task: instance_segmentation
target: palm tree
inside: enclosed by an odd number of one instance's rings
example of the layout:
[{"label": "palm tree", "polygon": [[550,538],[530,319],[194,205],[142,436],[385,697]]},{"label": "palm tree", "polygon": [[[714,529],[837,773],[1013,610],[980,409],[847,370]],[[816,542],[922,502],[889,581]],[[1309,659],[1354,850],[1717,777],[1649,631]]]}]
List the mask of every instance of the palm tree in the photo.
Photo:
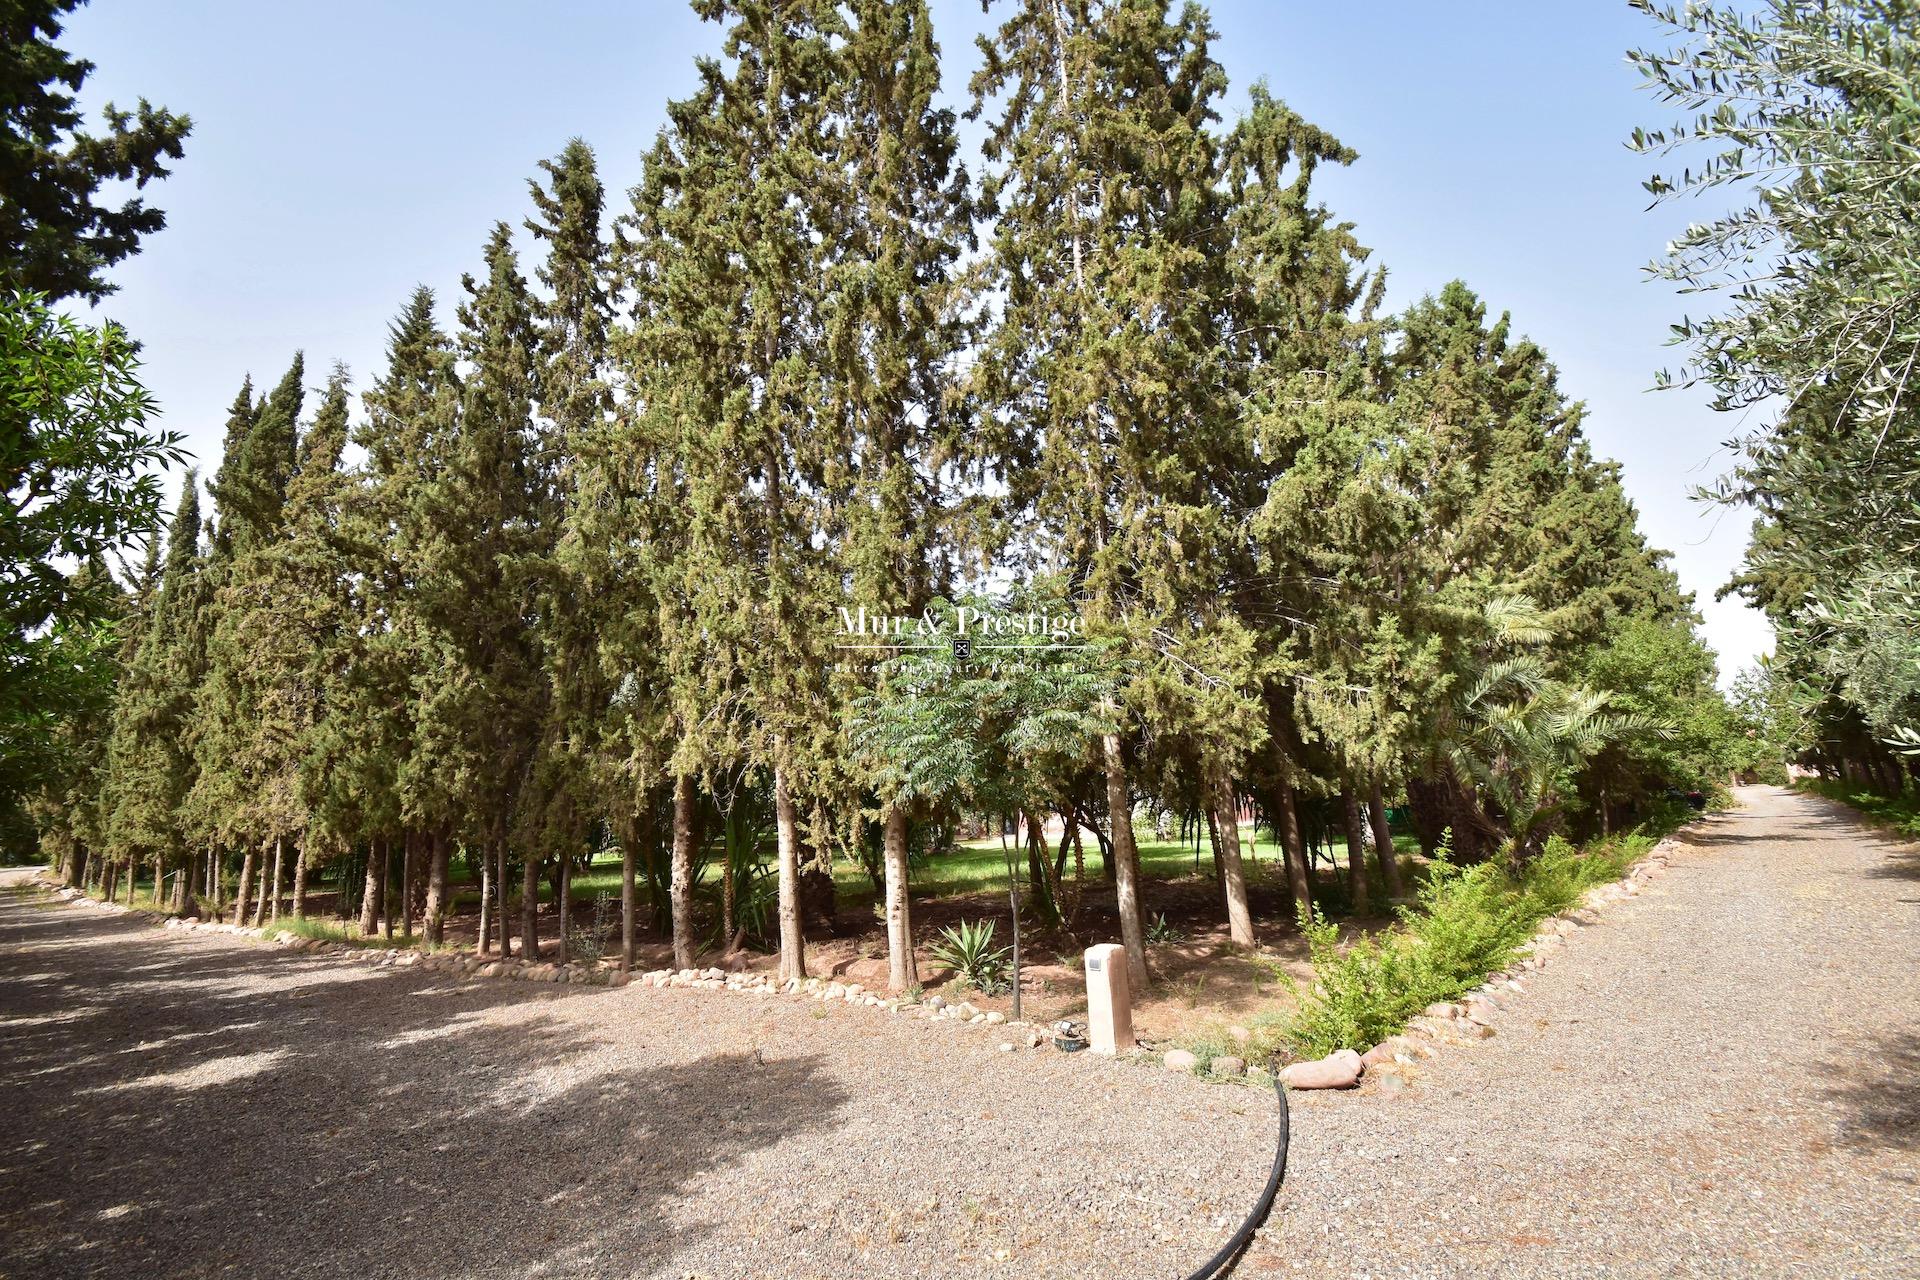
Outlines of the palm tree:
[{"label": "palm tree", "polygon": [[1449,766],[1457,779],[1477,789],[1480,815],[1515,869],[1535,855],[1563,819],[1579,766],[1606,747],[1643,734],[1666,736],[1672,728],[1649,717],[1609,712],[1611,694],[1555,679],[1541,651],[1554,634],[1544,615],[1524,596],[1495,596],[1479,612],[1483,641],[1464,648],[1452,695],[1443,706],[1434,743],[1436,755]]}]

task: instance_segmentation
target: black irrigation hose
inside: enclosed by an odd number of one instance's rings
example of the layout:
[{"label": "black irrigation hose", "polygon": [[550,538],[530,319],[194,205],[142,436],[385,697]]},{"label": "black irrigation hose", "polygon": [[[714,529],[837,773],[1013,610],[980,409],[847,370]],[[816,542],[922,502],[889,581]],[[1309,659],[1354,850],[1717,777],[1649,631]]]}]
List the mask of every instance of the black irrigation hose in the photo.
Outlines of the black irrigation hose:
[{"label": "black irrigation hose", "polygon": [[1185,1280],[1217,1280],[1229,1271],[1269,1214],[1284,1177],[1290,1142],[1290,1115],[1285,1086],[1281,1081],[1278,1071],[1274,1070],[1273,1079],[1279,1106],[1277,1150],[1268,1180],[1252,1210],[1228,1242],[1201,1267],[1189,1275]]}]

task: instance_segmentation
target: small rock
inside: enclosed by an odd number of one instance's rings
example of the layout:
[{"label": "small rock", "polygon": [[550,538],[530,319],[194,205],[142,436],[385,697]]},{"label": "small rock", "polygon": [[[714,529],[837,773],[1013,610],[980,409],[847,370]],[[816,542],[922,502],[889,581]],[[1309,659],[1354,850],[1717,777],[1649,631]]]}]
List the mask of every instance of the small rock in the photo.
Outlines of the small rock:
[{"label": "small rock", "polygon": [[1404,1092],[1410,1083],[1406,1076],[1397,1071],[1384,1071],[1376,1075],[1370,1072],[1368,1078],[1374,1080],[1376,1091],[1383,1094],[1392,1095]]},{"label": "small rock", "polygon": [[1412,1043],[1406,1037],[1396,1036],[1383,1041],[1367,1050],[1361,1057],[1363,1065],[1370,1070],[1376,1066],[1396,1059],[1396,1057],[1410,1052]]},{"label": "small rock", "polygon": [[985,1016],[986,1023],[992,1025],[999,1025],[1005,1023],[1006,1019],[1005,1015],[997,1011],[989,1011]]},{"label": "small rock", "polygon": [[1211,1075],[1225,1077],[1246,1075],[1247,1065],[1245,1060],[1236,1056],[1219,1056],[1211,1060],[1210,1069]]},{"label": "small rock", "polygon": [[1462,1011],[1458,1005],[1447,1002],[1436,1002],[1427,1006],[1422,1013],[1424,1017],[1443,1020],[1457,1018]]},{"label": "small rock", "polygon": [[935,995],[924,1000],[924,1007],[936,1013],[945,1008],[947,1003],[942,997]]},{"label": "small rock", "polygon": [[1291,1064],[1281,1072],[1282,1080],[1290,1089],[1305,1089],[1349,1088],[1357,1083],[1365,1069],[1359,1054],[1349,1049],[1342,1049],[1321,1060]]},{"label": "small rock", "polygon": [[1252,1038],[1251,1030],[1243,1026],[1236,1025],[1228,1027],[1228,1036],[1238,1043],[1244,1044],[1249,1042]]},{"label": "small rock", "polygon": [[1010,1042],[1002,1042],[999,1047],[1000,1052],[1007,1053],[1015,1052],[1015,1045]]},{"label": "small rock", "polygon": [[1181,1049],[1174,1049],[1165,1054],[1162,1061],[1164,1068],[1170,1071],[1184,1071],[1191,1072],[1197,1064],[1198,1060],[1196,1056],[1189,1051]]}]

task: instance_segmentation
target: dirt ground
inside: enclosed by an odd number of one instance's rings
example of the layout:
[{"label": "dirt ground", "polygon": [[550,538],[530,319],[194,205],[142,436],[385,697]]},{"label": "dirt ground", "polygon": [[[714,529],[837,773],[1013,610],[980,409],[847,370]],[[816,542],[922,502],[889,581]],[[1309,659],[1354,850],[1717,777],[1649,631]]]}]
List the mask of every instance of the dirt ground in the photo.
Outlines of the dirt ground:
[{"label": "dirt ground", "polygon": [[[1257,945],[1251,952],[1231,944],[1218,888],[1208,871],[1175,879],[1146,879],[1143,889],[1144,914],[1149,922],[1164,921],[1171,935],[1147,946],[1154,986],[1134,1004],[1135,1033],[1148,1047],[1224,1037],[1230,1027],[1286,1013],[1295,1003],[1287,979],[1307,983],[1313,976],[1278,867],[1251,866],[1249,892]],[[1087,946],[1120,939],[1111,886],[1092,878],[1076,896],[1070,885],[1066,893],[1070,927],[1038,932],[1028,911],[1021,918],[1021,1014],[1031,1020],[1079,1019],[1087,1009],[1081,955]],[[965,998],[981,1009],[1013,1013],[1011,994],[989,997],[957,988],[951,973],[928,955],[942,930],[963,921],[992,920],[998,945],[1012,940],[1012,912],[1005,892],[979,892],[914,900],[913,909],[917,967],[924,993]],[[809,930],[808,972],[884,991],[888,977],[885,925],[872,911],[870,898],[842,889],[830,934]],[[470,950],[478,937],[477,886],[457,881],[456,908],[448,923],[448,944]],[[670,937],[643,926],[637,934],[637,964],[642,970],[672,965]],[[732,955],[703,951],[699,962],[738,970],[773,971],[777,956],[748,949]],[[539,911],[542,955],[553,956],[559,933],[555,906],[543,901]],[[1392,918],[1377,915],[1341,921],[1343,935],[1385,928]],[[325,917],[335,912],[336,894],[324,891],[309,895],[309,915]],[[573,929],[590,926],[595,909],[591,898],[576,898],[570,915]],[[618,901],[607,910],[608,952],[618,947]],[[642,902],[642,925],[650,914]]]}]

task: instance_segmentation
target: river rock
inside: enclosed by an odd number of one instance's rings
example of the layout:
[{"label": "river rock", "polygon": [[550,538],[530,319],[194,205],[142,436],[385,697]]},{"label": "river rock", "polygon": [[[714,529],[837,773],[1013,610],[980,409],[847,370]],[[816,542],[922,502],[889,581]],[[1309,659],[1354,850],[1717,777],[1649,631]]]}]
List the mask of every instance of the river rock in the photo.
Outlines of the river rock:
[{"label": "river rock", "polygon": [[1282,1080],[1290,1089],[1323,1089],[1352,1087],[1357,1083],[1365,1069],[1360,1055],[1349,1049],[1341,1049],[1321,1060],[1291,1064],[1282,1071]]}]

